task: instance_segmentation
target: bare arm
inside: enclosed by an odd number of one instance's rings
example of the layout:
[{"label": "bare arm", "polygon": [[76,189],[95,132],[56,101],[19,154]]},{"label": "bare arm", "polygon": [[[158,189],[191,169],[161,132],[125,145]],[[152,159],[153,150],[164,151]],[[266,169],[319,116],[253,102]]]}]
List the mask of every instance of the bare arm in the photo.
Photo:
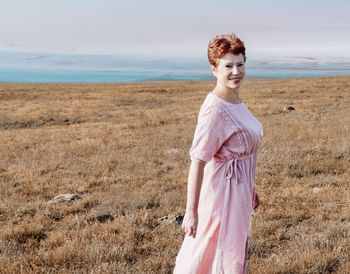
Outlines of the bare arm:
[{"label": "bare arm", "polygon": [[191,211],[197,211],[202,182],[205,164],[204,162],[195,161],[191,161],[188,178],[187,200],[186,212]]},{"label": "bare arm", "polygon": [[190,236],[195,237],[197,229],[198,219],[198,206],[203,177],[205,162],[193,161],[192,160],[189,171],[188,182],[187,200],[186,213],[182,225],[182,230]]}]

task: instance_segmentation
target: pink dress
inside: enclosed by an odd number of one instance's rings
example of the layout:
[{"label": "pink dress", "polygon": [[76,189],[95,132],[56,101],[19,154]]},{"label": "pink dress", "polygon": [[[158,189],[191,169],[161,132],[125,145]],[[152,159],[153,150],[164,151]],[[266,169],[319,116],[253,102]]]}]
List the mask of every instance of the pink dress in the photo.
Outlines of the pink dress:
[{"label": "pink dress", "polygon": [[247,272],[247,255],[248,237],[253,207],[253,193],[255,185],[256,153],[262,139],[262,124],[253,116],[244,103],[232,104],[209,92],[201,107],[190,153],[191,161],[197,161],[206,162],[198,208],[198,223],[196,239],[185,234],[184,240],[176,258],[176,263],[173,274],[226,274],[237,273],[241,274]]}]

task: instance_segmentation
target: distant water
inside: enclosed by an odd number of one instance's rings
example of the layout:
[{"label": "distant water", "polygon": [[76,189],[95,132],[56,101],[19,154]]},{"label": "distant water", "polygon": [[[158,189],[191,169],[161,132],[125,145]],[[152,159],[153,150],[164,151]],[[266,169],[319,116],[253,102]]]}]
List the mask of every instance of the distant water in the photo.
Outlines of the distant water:
[{"label": "distant water", "polygon": [[[204,80],[213,79],[206,58],[151,58],[131,57],[112,55],[106,55],[46,53],[32,53],[0,51],[0,82],[33,82],[44,83],[59,82],[82,83],[117,82],[127,82],[161,80]],[[249,58],[247,62],[247,76],[254,77],[271,78],[308,77],[350,75],[350,58],[321,58],[302,57],[274,58],[270,57],[263,59]]]}]

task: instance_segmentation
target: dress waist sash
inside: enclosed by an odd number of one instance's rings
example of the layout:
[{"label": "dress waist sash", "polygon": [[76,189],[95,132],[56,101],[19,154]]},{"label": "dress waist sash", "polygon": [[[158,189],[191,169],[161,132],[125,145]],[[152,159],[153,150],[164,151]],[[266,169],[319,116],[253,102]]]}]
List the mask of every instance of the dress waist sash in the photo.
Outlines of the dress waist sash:
[{"label": "dress waist sash", "polygon": [[[252,201],[246,198],[252,197],[250,193],[246,193],[250,188],[251,186],[239,187],[239,184],[251,179],[249,178],[242,178],[247,175],[244,169],[248,163],[249,169],[251,164],[255,164],[255,161],[250,161],[246,164],[242,163],[247,159],[252,158],[253,153],[243,157],[230,157],[217,162],[223,162],[226,166],[224,176],[225,174],[226,183],[224,186],[224,200],[223,205],[218,243],[218,248],[225,252],[230,252],[237,261],[242,264],[244,263],[246,244],[249,230],[252,208]],[[237,187],[240,188],[238,191]]]}]

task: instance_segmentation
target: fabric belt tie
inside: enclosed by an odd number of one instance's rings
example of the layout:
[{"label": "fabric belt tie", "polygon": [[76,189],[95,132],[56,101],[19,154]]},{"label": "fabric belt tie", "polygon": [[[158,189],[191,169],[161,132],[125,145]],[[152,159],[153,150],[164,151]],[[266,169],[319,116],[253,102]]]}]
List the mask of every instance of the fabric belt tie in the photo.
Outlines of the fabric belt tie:
[{"label": "fabric belt tie", "polygon": [[240,159],[242,158],[233,158],[229,160],[228,159],[225,175],[226,179],[229,184],[233,176],[235,178],[235,182],[233,183],[237,184],[241,181],[240,179],[242,171],[240,165],[238,165],[238,161],[242,160]]}]

